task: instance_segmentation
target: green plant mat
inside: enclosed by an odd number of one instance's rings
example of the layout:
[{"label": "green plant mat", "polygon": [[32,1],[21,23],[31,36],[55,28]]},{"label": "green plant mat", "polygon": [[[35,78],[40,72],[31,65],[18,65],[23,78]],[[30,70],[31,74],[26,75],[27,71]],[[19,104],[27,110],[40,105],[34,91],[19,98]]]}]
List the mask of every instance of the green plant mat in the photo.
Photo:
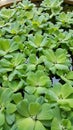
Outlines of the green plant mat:
[{"label": "green plant mat", "polygon": [[39,7],[32,3],[28,0],[22,0],[24,1],[18,3],[18,4],[14,3],[10,8],[5,8],[0,9],[0,130],[73,130],[73,10],[71,5],[64,4],[63,0],[43,0]]}]

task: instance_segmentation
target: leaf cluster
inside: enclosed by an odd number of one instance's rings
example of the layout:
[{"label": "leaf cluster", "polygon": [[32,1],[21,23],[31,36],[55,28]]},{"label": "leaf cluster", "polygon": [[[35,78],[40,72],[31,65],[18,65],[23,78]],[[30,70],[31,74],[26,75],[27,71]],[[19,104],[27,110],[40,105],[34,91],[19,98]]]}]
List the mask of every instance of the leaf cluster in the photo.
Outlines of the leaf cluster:
[{"label": "leaf cluster", "polygon": [[63,7],[63,0],[43,0],[38,8],[32,3],[28,0],[22,0],[24,1],[17,3],[19,4],[14,3],[14,5],[9,8],[5,8],[5,7],[0,10],[0,130],[73,130],[73,11],[69,11],[64,12]]}]

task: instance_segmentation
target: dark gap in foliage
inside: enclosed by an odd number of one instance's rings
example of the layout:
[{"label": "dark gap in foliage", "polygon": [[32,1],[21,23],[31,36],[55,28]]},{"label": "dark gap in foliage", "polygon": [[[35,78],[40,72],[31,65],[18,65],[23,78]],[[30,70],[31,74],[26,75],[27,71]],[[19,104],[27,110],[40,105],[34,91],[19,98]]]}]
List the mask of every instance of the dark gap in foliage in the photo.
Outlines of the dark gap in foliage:
[{"label": "dark gap in foliage", "polygon": [[65,81],[61,79],[59,81],[63,86],[65,83]]},{"label": "dark gap in foliage", "polygon": [[13,93],[21,93],[23,98],[24,96],[24,90],[22,89],[20,89],[15,92]]}]

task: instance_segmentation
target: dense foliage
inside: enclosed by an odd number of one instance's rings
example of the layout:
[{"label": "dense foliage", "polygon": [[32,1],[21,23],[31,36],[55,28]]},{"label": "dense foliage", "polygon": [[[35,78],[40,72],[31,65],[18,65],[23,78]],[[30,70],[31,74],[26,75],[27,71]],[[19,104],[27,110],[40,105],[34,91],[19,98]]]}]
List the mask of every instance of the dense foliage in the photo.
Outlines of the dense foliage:
[{"label": "dense foliage", "polygon": [[17,4],[17,6],[15,2],[15,4],[9,8],[2,8],[0,11],[0,130],[73,130],[73,56],[73,12],[64,12],[62,4],[63,4],[63,0],[44,0],[41,4],[39,8],[38,8],[28,0],[22,0],[24,1]]}]

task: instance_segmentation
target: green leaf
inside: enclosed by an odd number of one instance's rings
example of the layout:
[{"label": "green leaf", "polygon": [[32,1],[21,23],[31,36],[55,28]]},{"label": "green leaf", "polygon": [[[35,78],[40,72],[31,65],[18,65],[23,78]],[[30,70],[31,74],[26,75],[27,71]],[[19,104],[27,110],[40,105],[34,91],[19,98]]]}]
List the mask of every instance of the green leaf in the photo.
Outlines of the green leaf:
[{"label": "green leaf", "polygon": [[35,87],[27,86],[26,88],[25,86],[25,91],[30,94],[33,94],[36,90],[36,88]]},{"label": "green leaf", "polygon": [[21,93],[20,93],[13,94],[13,98],[12,96],[13,101],[17,104],[23,99]]},{"label": "green leaf", "polygon": [[1,66],[5,67],[9,67],[11,65],[10,61],[6,60],[7,59],[2,59],[1,62]]},{"label": "green leaf", "polygon": [[31,54],[29,57],[29,62],[32,64],[36,64],[37,62],[37,58],[35,54]]},{"label": "green leaf", "polygon": [[34,38],[34,43],[37,44],[35,45],[39,47],[42,41],[43,36],[42,35],[37,33]]},{"label": "green leaf", "polygon": [[37,89],[36,87],[36,94],[43,94],[47,93],[47,88],[38,87]]},{"label": "green leaf", "polygon": [[[47,42],[47,36],[46,35],[42,35],[40,32],[36,32],[38,33],[35,33],[35,36],[31,35],[33,34],[29,35],[29,43],[32,47],[37,48],[38,48],[38,49],[46,46]],[[33,20],[33,24],[38,24],[36,25],[40,26],[40,22],[43,22],[41,21],[45,19],[43,14],[42,16],[41,14],[41,17],[40,15],[37,22],[34,22]],[[37,19],[36,18],[36,20],[37,20]]]},{"label": "green leaf", "polygon": [[3,128],[6,130],[10,130],[10,127],[6,121]]},{"label": "green leaf", "polygon": [[[56,83],[52,86],[54,87],[50,89],[54,92],[55,99],[57,100],[59,98],[61,91],[62,84],[58,83]],[[52,96],[52,95],[51,94],[51,96]]]},{"label": "green leaf", "polygon": [[72,80],[73,80],[73,71],[72,71],[68,72],[68,74],[66,76],[67,79]]},{"label": "green leaf", "polygon": [[33,94],[31,94],[25,93],[25,99],[29,101],[27,102],[30,103],[36,102],[36,96]]},{"label": "green leaf", "polygon": [[55,64],[56,69],[61,70],[68,70],[68,66],[60,64]]},{"label": "green leaf", "polygon": [[29,116],[28,107],[28,101],[25,99],[21,101],[17,104],[17,110],[20,115],[24,117],[28,117]]},{"label": "green leaf", "polygon": [[73,87],[68,84],[66,84],[62,86],[61,89],[62,96],[63,98],[67,98],[69,95],[73,94]]},{"label": "green leaf", "polygon": [[58,102],[58,104],[62,105],[60,106],[65,106],[66,105],[71,108],[73,108],[73,99],[59,99]]},{"label": "green leaf", "polygon": [[19,44],[16,43],[11,41],[9,51],[10,53],[15,51],[19,49]]},{"label": "green leaf", "polygon": [[45,128],[40,121],[36,121],[34,130],[47,130]]},{"label": "green leaf", "polygon": [[3,127],[1,127],[0,130],[3,130]]},{"label": "green leaf", "polygon": [[57,48],[56,54],[58,63],[64,63],[65,62],[67,53],[66,50],[59,48],[58,50]]},{"label": "green leaf", "polygon": [[8,52],[8,51],[10,47],[10,40],[5,39],[1,38],[0,39],[0,50],[2,50],[6,52]]},{"label": "green leaf", "polygon": [[32,86],[35,86],[38,87],[36,86],[40,87],[41,86],[50,87],[51,83],[51,81],[49,77],[41,70],[37,70],[36,73],[32,72],[28,73],[27,82],[28,84]]},{"label": "green leaf", "polygon": [[[63,0],[41,0],[40,6],[37,8],[35,4],[34,4],[29,0],[24,0],[18,3],[14,2],[14,4],[9,8],[4,7],[0,9],[0,113],[0,129],[3,130],[63,130],[73,130],[73,70],[72,72],[73,66],[73,11],[73,7],[68,5],[62,4]],[[37,5],[40,0],[38,0]],[[56,80],[54,83],[54,78]],[[31,1],[37,1],[33,0]]]},{"label": "green leaf", "polygon": [[0,128],[5,122],[5,117],[3,111],[2,113],[0,109]]},{"label": "green leaf", "polygon": [[51,62],[56,62],[56,56],[54,55],[54,51],[50,49],[48,50],[43,50],[43,52],[47,59],[48,60]]},{"label": "green leaf", "polygon": [[8,19],[14,15],[15,11],[14,9],[9,9],[3,8],[1,11],[1,17],[5,19],[5,20]]},{"label": "green leaf", "polygon": [[41,5],[42,5],[44,11],[45,10],[49,10],[47,11],[51,10],[51,15],[55,15],[59,14],[62,9],[62,7],[60,6],[63,1],[64,0],[59,1],[61,0],[44,0]]},{"label": "green leaf", "polygon": [[60,109],[56,104],[55,108],[52,109],[52,111],[53,117],[57,118],[58,121],[62,120],[61,119],[61,114]]},{"label": "green leaf", "polygon": [[29,112],[31,116],[36,116],[39,112],[41,109],[41,105],[40,104],[36,102],[37,103],[30,103],[29,108]]},{"label": "green leaf", "polygon": [[7,114],[11,114],[15,112],[16,110],[16,105],[11,103],[9,103],[8,105],[7,103],[6,110]]},{"label": "green leaf", "polygon": [[12,125],[14,123],[15,119],[15,114],[10,115],[6,114],[6,120],[9,125]]},{"label": "green leaf", "polygon": [[49,104],[43,104],[42,106],[42,110],[40,112],[37,116],[37,119],[40,120],[51,120],[53,118],[52,111],[50,108]]},{"label": "green leaf", "polygon": [[[10,39],[6,39],[0,38],[0,55],[2,56],[6,55],[9,51],[10,53],[17,50],[19,46],[19,45],[14,42],[13,43]],[[4,55],[2,55],[2,54],[3,54]]]},{"label": "green leaf", "polygon": [[24,81],[22,80],[20,81],[9,81],[8,85],[11,90],[15,92],[22,88],[24,84]]},{"label": "green leaf", "polygon": [[71,24],[72,24],[73,20],[72,18],[73,16],[71,12],[66,12],[68,13],[62,12],[61,12],[59,16],[56,17],[56,19],[60,22],[62,26],[67,27]]},{"label": "green leaf", "polygon": [[70,64],[69,55],[68,55],[66,50],[64,49],[58,48],[58,50],[57,48],[55,52],[53,49],[49,49],[43,50],[44,60],[45,61],[43,61],[45,65],[47,68],[47,69],[51,70],[53,74],[57,73],[57,70],[59,72],[60,71],[64,72],[62,71],[68,71],[70,66]]},{"label": "green leaf", "polygon": [[62,130],[61,124],[58,122],[57,118],[54,118],[51,125],[51,130]]},{"label": "green leaf", "polygon": [[11,72],[9,76],[9,81],[12,81],[15,76],[16,76],[17,72],[17,70],[15,70]]},{"label": "green leaf", "polygon": [[47,94],[46,92],[46,98],[50,101],[48,102],[53,102],[57,101],[58,98],[56,94],[51,90],[49,90]]},{"label": "green leaf", "polygon": [[11,62],[12,62],[13,66],[17,67],[19,65],[23,63],[25,59],[24,55],[21,53],[17,53],[17,55],[15,55]]},{"label": "green leaf", "polygon": [[34,128],[35,122],[29,117],[30,118],[23,119],[19,121],[18,121],[16,125],[17,125],[18,130],[34,130]]},{"label": "green leaf", "polygon": [[[7,104],[9,101],[10,103],[13,93],[9,88],[4,88],[4,89],[1,95],[1,102],[5,104]],[[7,106],[8,105],[6,105],[6,106]]]},{"label": "green leaf", "polygon": [[62,121],[62,125],[67,129],[71,129],[71,124],[70,120],[67,119],[63,119]]}]

